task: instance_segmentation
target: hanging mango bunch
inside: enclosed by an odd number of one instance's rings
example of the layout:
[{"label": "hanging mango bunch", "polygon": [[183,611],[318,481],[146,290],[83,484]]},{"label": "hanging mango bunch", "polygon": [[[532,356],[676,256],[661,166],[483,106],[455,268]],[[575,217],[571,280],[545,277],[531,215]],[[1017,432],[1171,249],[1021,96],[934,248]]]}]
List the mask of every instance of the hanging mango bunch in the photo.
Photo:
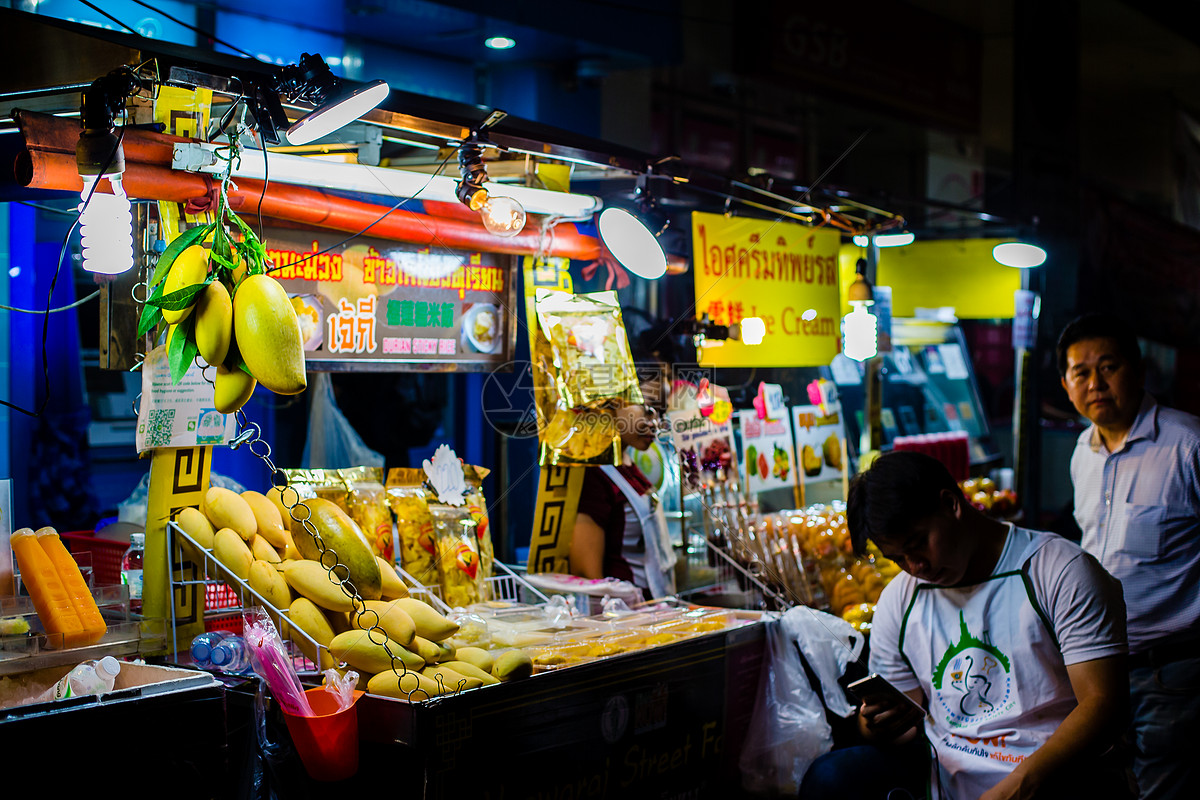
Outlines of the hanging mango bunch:
[{"label": "hanging mango bunch", "polygon": [[[150,281],[151,293],[146,302],[138,329],[139,338],[155,330],[157,340],[166,325],[168,362],[173,383],[178,384],[197,356],[216,370],[214,382],[214,408],[223,413],[233,413],[249,399],[257,383],[282,396],[298,394],[306,388],[305,362],[299,320],[285,290],[267,271],[266,250],[252,230],[227,205],[226,198],[228,171],[222,184],[214,221],[192,228],[177,236],[160,256]],[[232,151],[230,161],[238,156]]]}]

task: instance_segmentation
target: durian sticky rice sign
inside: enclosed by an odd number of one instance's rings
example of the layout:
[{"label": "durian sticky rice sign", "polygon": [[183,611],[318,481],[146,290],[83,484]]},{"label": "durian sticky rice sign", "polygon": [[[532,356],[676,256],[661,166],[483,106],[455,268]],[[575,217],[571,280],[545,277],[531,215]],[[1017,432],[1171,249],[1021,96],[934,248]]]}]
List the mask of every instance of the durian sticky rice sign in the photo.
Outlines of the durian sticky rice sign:
[{"label": "durian sticky rice sign", "polygon": [[767,329],[761,345],[745,345],[737,341],[706,342],[700,364],[707,366],[751,367],[827,366],[839,351],[840,313],[838,258],[841,235],[836,229],[816,229],[791,223],[693,213],[693,268],[697,318],[706,312],[713,323],[732,326],[747,317],[760,317]]},{"label": "durian sticky rice sign", "polygon": [[277,268],[270,272],[286,289],[300,322],[307,368],[318,370],[342,370],[354,366],[369,370],[442,369],[488,371],[511,361],[516,335],[514,265],[511,256],[422,247],[361,237],[346,245],[337,245],[341,234],[268,228],[265,243],[270,260]]}]

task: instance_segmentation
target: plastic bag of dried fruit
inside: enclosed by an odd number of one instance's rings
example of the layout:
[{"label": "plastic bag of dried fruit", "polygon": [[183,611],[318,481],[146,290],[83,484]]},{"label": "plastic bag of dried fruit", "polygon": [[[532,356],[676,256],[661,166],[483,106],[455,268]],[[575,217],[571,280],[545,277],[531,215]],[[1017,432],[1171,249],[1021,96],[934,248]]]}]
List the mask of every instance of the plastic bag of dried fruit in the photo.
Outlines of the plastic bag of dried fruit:
[{"label": "plastic bag of dried fruit", "polygon": [[387,501],[395,517],[398,552],[398,562],[403,570],[424,586],[433,586],[439,583],[434,521],[429,508],[430,494],[424,485],[425,475],[421,469],[397,468],[389,471],[386,484]]},{"label": "plastic bag of dried fruit", "polygon": [[345,503],[348,514],[359,526],[370,544],[374,553],[390,563],[394,563],[393,522],[383,481],[383,469],[378,467],[363,466],[338,470],[346,488]]},{"label": "plastic bag of dried fruit", "polygon": [[577,294],[538,288],[535,297],[536,326],[533,335],[533,377],[542,464],[619,464],[621,445],[614,412],[627,404],[642,404],[643,400],[616,292]]}]

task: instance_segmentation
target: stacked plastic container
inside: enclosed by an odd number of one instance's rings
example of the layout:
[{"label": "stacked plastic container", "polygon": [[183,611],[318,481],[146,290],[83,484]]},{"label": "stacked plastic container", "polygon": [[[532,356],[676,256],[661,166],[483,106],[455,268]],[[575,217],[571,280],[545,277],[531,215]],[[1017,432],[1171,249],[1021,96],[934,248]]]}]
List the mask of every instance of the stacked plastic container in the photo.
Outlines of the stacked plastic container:
[{"label": "stacked plastic container", "polygon": [[966,480],[970,475],[970,461],[969,438],[967,432],[952,432],[930,433],[896,437],[893,441],[893,451],[917,451],[932,456],[942,462],[956,481]]}]

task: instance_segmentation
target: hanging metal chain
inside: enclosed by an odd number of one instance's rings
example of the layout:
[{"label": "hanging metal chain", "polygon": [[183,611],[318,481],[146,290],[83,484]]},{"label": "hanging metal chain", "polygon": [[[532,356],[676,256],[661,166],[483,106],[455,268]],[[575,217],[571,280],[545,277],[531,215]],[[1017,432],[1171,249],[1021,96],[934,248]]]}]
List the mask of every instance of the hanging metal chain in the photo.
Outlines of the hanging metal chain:
[{"label": "hanging metal chain", "polygon": [[[392,671],[397,674],[398,687],[411,702],[418,693],[431,700],[428,692],[420,688],[420,681],[416,676],[392,650],[389,644],[391,640],[381,626],[378,613],[366,606],[366,602],[351,579],[348,566],[342,563],[336,551],[327,545],[311,519],[311,510],[301,498],[298,490],[290,484],[286,472],[273,464],[270,445],[262,436],[261,426],[249,421],[241,408],[234,413],[240,431],[229,444],[231,451],[246,445],[252,454],[262,461],[270,474],[272,487],[279,492],[281,502],[288,511],[291,520],[300,525],[313,539],[319,554],[319,562],[326,571],[328,580],[337,586],[351,601],[357,627],[365,632],[372,643],[383,648],[390,659]],[[445,693],[446,688],[439,672],[436,676],[439,688]],[[455,695],[464,688],[466,681],[462,680],[454,690]],[[405,679],[411,679],[414,688],[405,689]]]}]

